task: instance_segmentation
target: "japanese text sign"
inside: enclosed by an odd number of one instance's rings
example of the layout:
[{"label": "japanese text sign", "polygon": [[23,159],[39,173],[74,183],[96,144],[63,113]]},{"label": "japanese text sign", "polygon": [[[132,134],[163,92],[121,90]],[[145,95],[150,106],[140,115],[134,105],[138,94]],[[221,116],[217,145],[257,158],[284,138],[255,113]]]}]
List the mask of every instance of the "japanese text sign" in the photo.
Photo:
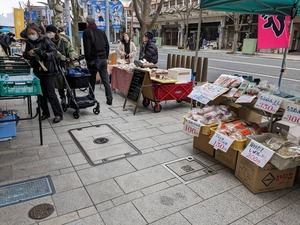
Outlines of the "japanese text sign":
[{"label": "japanese text sign", "polygon": [[200,123],[187,118],[186,119],[183,126],[183,131],[193,136],[198,137],[202,126],[204,125]]},{"label": "japanese text sign", "polygon": [[277,97],[273,95],[263,93],[258,96],[258,99],[255,105],[255,107],[262,110],[273,114],[277,112],[280,107],[282,100],[282,98]]},{"label": "japanese text sign", "polygon": [[209,142],[210,145],[214,146],[215,149],[220,150],[226,153],[228,151],[234,140],[234,139],[231,138],[225,135],[221,134],[217,132],[213,135],[213,136]]},{"label": "japanese text sign", "polygon": [[289,122],[299,125],[300,125],[300,105],[293,104],[289,104],[286,109],[282,119]]}]

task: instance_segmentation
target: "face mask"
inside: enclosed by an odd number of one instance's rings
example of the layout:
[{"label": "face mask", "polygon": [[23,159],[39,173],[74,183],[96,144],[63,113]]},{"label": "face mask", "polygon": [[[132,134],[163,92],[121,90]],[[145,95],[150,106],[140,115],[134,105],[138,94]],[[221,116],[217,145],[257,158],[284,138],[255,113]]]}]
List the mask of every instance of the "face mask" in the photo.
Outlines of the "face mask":
[{"label": "face mask", "polygon": [[129,37],[124,37],[125,42],[126,41],[129,41]]},{"label": "face mask", "polygon": [[37,40],[39,36],[36,34],[34,35],[28,35],[28,38],[33,41]]},{"label": "face mask", "polygon": [[50,37],[48,38],[53,39],[55,37],[55,33],[53,32],[48,32],[46,33],[47,37]]}]

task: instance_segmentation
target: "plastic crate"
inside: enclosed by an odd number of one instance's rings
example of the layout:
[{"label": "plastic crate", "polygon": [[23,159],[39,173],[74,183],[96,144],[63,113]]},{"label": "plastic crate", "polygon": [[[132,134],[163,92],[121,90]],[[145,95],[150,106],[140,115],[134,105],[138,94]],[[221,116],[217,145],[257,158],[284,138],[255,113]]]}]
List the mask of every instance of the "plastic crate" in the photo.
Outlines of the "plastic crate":
[{"label": "plastic crate", "polygon": [[14,67],[9,69],[1,68],[0,66],[0,73],[13,74],[29,73],[30,73],[30,67],[26,68],[16,68]]},{"label": "plastic crate", "polygon": [[37,95],[41,93],[40,80],[34,75],[29,75],[13,76],[5,74],[5,75],[1,76],[0,83],[0,96],[32,96]]},{"label": "plastic crate", "polygon": [[0,118],[0,140],[3,139],[14,137],[16,136],[16,121],[5,122],[1,122],[4,121],[16,119],[16,115],[15,114],[11,114],[9,115],[5,116],[7,117]]},{"label": "plastic crate", "polygon": [[186,99],[191,92],[192,90],[192,86],[193,86],[192,82],[187,82],[189,83],[173,84],[159,84],[153,83],[152,85],[154,90],[155,98],[156,101],[173,100],[177,100]]}]

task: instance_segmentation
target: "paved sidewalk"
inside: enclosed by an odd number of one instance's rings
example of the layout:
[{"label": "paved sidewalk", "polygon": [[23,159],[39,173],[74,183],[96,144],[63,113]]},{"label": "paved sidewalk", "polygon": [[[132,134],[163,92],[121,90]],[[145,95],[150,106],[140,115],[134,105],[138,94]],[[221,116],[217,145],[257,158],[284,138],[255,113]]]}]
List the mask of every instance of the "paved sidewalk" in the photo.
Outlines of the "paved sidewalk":
[{"label": "paved sidewalk", "polygon": [[[96,95],[101,104],[100,115],[93,115],[92,108],[82,109],[80,119],[74,119],[72,115],[73,109],[67,111],[62,122],[58,124],[53,124],[50,119],[43,122],[44,146],[39,146],[38,124],[36,119],[32,121],[20,121],[17,127],[17,137],[5,142],[0,142],[0,185],[21,181],[46,175],[51,175],[56,191],[54,195],[41,198],[0,208],[0,225],[58,225],[62,224],[75,225],[141,225],[145,224],[158,225],[212,225],[221,224],[248,225],[254,224],[265,225],[298,225],[300,220],[300,186],[296,185],[290,189],[258,194],[253,194],[236,179],[232,171],[226,168],[207,155],[193,148],[191,137],[182,131],[182,116],[189,110],[189,104],[174,101],[162,102],[163,110],[159,113],[155,113],[151,110],[140,105],[135,116],[132,114],[133,106],[127,103],[126,111],[122,110],[124,99],[120,94],[114,93],[113,106],[105,105],[104,89],[97,86]],[[109,124],[142,153],[137,156],[129,157],[92,167],[87,161],[69,134],[68,130],[99,124]],[[78,133],[78,137],[82,145],[89,149],[89,154],[94,157],[106,155],[110,157],[128,147],[122,138],[114,136],[112,130],[98,129],[98,131]],[[187,184],[183,184],[161,164],[183,158],[191,155],[204,165],[217,171],[218,173]],[[55,211],[50,217],[41,221],[34,221],[28,217],[28,211],[34,206],[41,203],[49,203],[54,205]],[[24,100],[0,101],[0,109],[17,109],[20,116],[25,115],[27,110],[27,105]],[[89,139],[101,135],[108,137],[111,142],[104,148],[93,148],[93,143]]]}]

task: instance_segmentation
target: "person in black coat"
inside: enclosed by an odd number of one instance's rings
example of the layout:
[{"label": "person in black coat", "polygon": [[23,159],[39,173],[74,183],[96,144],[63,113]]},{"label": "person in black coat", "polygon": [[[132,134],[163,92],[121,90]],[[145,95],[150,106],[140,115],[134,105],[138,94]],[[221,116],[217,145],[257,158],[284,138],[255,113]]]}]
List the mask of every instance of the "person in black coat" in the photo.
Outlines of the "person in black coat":
[{"label": "person in black coat", "polygon": [[144,60],[144,59],[148,62],[156,64],[158,61],[158,52],[154,37],[153,33],[150,31],[148,31],[144,33],[143,41],[143,45],[141,47],[139,58],[140,60]]},{"label": "person in black coat", "polygon": [[107,63],[109,55],[109,45],[107,37],[104,31],[98,29],[95,23],[95,19],[89,16],[85,19],[88,25],[87,29],[84,30],[83,35],[84,54],[87,63],[88,69],[91,74],[90,80],[90,84],[92,88],[89,92],[89,97],[94,99],[94,94],[96,79],[96,75],[98,71],[102,82],[105,88],[106,100],[107,98],[106,104],[111,105],[113,100],[111,88],[109,82],[109,78],[107,68]]},{"label": "person in black coat", "polygon": [[10,46],[12,42],[16,42],[15,38],[14,40],[15,35],[12,33],[10,32],[6,34],[1,34],[2,36],[0,42],[1,46],[3,50],[6,54],[8,56],[12,55],[11,54]]},{"label": "person in black coat", "polygon": [[26,28],[26,32],[28,39],[25,50],[23,54],[24,58],[29,60],[34,73],[40,80],[40,83],[42,91],[42,95],[39,96],[41,104],[42,111],[42,115],[41,120],[44,120],[50,117],[50,113],[47,102],[49,101],[53,111],[54,116],[53,123],[59,123],[63,118],[63,114],[57,96],[55,92],[55,88],[54,77],[57,72],[57,68],[56,61],[57,51],[55,46],[52,42],[51,39],[41,34],[41,31],[38,26],[34,23],[29,23]]}]

